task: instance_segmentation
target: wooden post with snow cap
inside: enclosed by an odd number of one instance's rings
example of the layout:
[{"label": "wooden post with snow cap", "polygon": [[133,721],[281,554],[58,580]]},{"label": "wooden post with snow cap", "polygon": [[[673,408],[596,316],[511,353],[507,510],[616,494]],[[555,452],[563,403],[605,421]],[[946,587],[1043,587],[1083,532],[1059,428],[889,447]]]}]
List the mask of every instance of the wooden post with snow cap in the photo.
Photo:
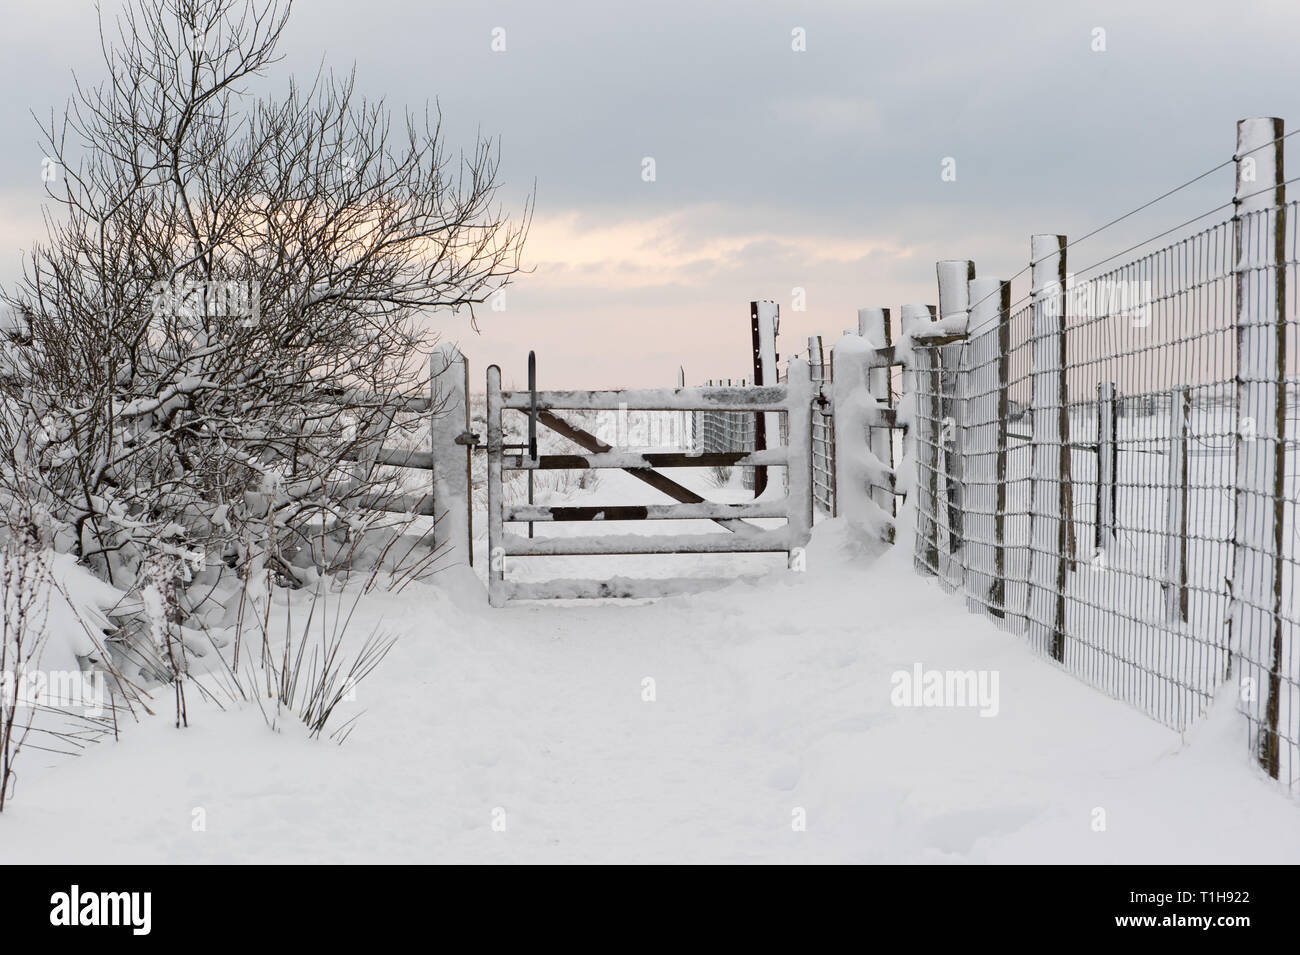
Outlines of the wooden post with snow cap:
[{"label": "wooden post with snow cap", "polygon": [[1004,540],[1007,491],[1006,472],[1008,404],[1007,400],[1010,282],[985,278],[972,280],[969,284],[971,334],[967,344],[968,362],[963,476],[964,484],[964,560],[966,568],[966,588],[971,609],[982,609],[999,618],[1004,615],[1006,566]]},{"label": "wooden post with snow cap", "polygon": [[1238,122],[1234,228],[1238,426],[1235,452],[1234,553],[1231,587],[1229,646],[1240,665],[1241,700],[1250,722],[1251,743],[1257,759],[1270,776],[1278,779],[1281,755],[1278,735],[1285,633],[1283,620],[1286,478],[1286,226],[1282,119],[1254,118]]},{"label": "wooden post with snow cap", "polygon": [[[893,348],[889,308],[863,308],[858,310],[858,332],[868,346],[881,352],[883,356],[867,371],[867,388],[879,409],[892,408],[891,369],[892,361],[886,360],[887,350]],[[891,427],[873,427],[869,429],[868,446],[882,468],[888,468],[891,475],[887,484],[881,481],[872,486],[872,498],[884,513],[892,518],[896,516],[894,483],[892,473],[895,466],[893,451],[893,435]],[[891,526],[888,537],[891,543],[894,539],[894,530]]]},{"label": "wooden post with snow cap", "polygon": [[430,361],[430,427],[434,526],[433,537],[435,548],[446,555],[444,565],[464,564],[472,566],[472,521],[470,417],[468,394],[468,361],[456,346],[448,344],[435,349]]},{"label": "wooden post with snow cap", "polygon": [[[888,444],[873,443],[882,431],[888,443],[893,416],[886,397],[879,398],[872,392],[871,383],[881,370],[888,372],[891,348],[877,346],[878,338],[863,336],[850,329],[831,350],[832,372],[828,388],[834,410],[833,419],[835,515],[844,518],[858,531],[867,531],[892,544],[894,537],[892,500],[895,480]],[[882,311],[863,309],[866,313]]]},{"label": "wooden post with snow cap", "polygon": [[[963,523],[964,507],[962,481],[965,437],[962,410],[963,371],[961,363],[966,349],[964,342],[957,342],[940,348],[943,428],[941,434],[945,496],[947,539],[946,555],[941,555],[943,576],[948,584],[955,587],[960,585],[963,572]],[[971,260],[944,260],[936,264],[939,298],[938,313],[941,324],[953,322],[965,326],[968,322],[970,304],[969,284],[975,277],[975,265]]]},{"label": "wooden post with snow cap", "polygon": [[937,513],[938,501],[939,430],[941,426],[941,391],[938,349],[925,343],[921,335],[934,320],[934,307],[921,304],[902,305],[901,315],[903,335],[910,340],[915,399],[913,428],[915,435],[913,443],[915,462],[917,533],[914,556],[917,568],[923,573],[937,574],[939,570]]},{"label": "wooden post with snow cap", "polygon": [[[777,364],[776,339],[779,328],[779,308],[775,302],[768,300],[751,302],[751,329],[753,345],[753,381],[756,386],[775,385],[778,379]],[[769,440],[775,440],[779,433],[779,413],[762,413],[755,416],[754,446],[756,450],[767,450]],[[766,466],[754,469],[754,487],[755,497],[760,497],[767,487],[768,475]]]},{"label": "wooden post with snow cap", "polygon": [[811,381],[808,362],[792,358],[789,363],[786,382],[786,408],[788,465],[786,469],[788,488],[788,531],[790,546],[787,557],[791,569],[804,570],[804,548],[810,538],[813,522],[812,483],[812,419],[815,390]]},{"label": "wooden post with snow cap", "polygon": [[1068,575],[1067,535],[1069,462],[1068,407],[1065,401],[1065,236],[1037,235],[1032,237],[1031,265],[1032,335],[1032,386],[1033,452],[1030,561],[1027,612],[1029,632],[1036,645],[1059,661],[1064,661],[1065,633],[1065,593]]}]

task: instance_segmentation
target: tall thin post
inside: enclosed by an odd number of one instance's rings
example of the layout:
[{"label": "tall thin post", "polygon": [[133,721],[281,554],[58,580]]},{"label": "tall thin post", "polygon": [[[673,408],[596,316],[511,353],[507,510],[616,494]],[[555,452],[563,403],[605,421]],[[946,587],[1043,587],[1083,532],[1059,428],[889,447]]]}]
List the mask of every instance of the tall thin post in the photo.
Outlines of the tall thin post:
[{"label": "tall thin post", "polygon": [[[766,300],[751,302],[751,329],[753,345],[753,381],[756,386],[777,384],[777,363],[776,340],[779,324],[779,311],[776,302]],[[758,450],[768,449],[768,434],[775,438],[779,433],[779,413],[756,414],[754,424],[754,447]],[[755,497],[759,497],[767,487],[768,477],[766,467],[754,468],[754,487]]]},{"label": "tall thin post", "polygon": [[[858,312],[858,334],[873,348],[879,350],[889,349],[893,344],[889,308],[860,308]],[[893,408],[890,363],[882,361],[867,371],[867,388],[879,408]],[[870,427],[868,435],[869,448],[882,468],[887,468],[891,476],[895,467],[892,430],[887,427]],[[890,477],[887,481],[876,481],[871,490],[872,499],[890,519],[896,517],[894,482]],[[894,529],[891,525],[887,537],[891,543],[894,539]]]},{"label": "tall thin post", "polygon": [[492,365],[487,370],[487,401],[486,405],[488,518],[489,563],[487,576],[490,606],[501,607],[506,604],[506,590],[504,580],[504,562],[505,558],[503,521],[504,511],[502,496],[502,462],[503,448],[501,374],[498,366]]},{"label": "tall thin post", "polygon": [[[941,433],[948,536],[944,577],[951,586],[960,586],[963,573],[963,517],[962,482],[965,430],[961,406],[962,376],[961,362],[966,350],[964,342],[943,346],[940,350],[943,429]],[[975,277],[975,265],[971,260],[947,260],[936,263],[939,296],[938,311],[940,321],[959,318],[966,327],[970,305],[969,284]]]},{"label": "tall thin post", "polygon": [[[528,452],[530,460],[534,466],[527,471],[527,500],[530,505],[535,503],[534,473],[538,457],[537,430],[537,394],[536,361],[535,351],[529,350],[527,367],[528,375],[528,385],[531,397],[528,430]],[[529,539],[534,539],[534,522],[530,521],[528,525],[528,535]]]},{"label": "tall thin post", "polygon": [[[915,402],[915,426],[914,455],[916,460],[917,508],[917,536],[915,548],[916,567],[923,573],[934,574],[939,573],[938,532],[938,483],[939,449],[942,425],[941,386],[938,350],[933,347],[914,344],[910,358],[913,370]],[[909,336],[921,325],[935,321],[933,306],[906,303],[902,308],[901,317],[904,336]]]},{"label": "tall thin post", "polygon": [[997,441],[995,513],[995,538],[998,542],[995,553],[995,577],[990,595],[991,610],[1000,617],[1007,607],[1005,581],[1007,576],[1005,534],[1008,505],[1008,425],[1010,418],[1010,408],[1011,298],[1011,282],[1002,282],[998,298],[998,337],[999,349],[998,370]]},{"label": "tall thin post", "polygon": [[798,359],[790,359],[787,375],[787,435],[788,457],[787,477],[788,483],[788,531],[790,543],[789,558],[792,567],[801,567],[802,551],[810,536],[813,522],[812,485],[812,423],[814,390],[808,363]]},{"label": "tall thin post", "polygon": [[432,461],[433,533],[434,547],[446,553],[448,564],[472,564],[471,445],[467,439],[470,428],[470,413],[468,397],[468,361],[454,345],[442,345],[432,354],[430,364],[430,446]]},{"label": "tall thin post", "polygon": [[1031,267],[1031,296],[1033,315],[1032,380],[1033,453],[1033,489],[1031,551],[1027,612],[1030,634],[1036,643],[1058,661],[1064,661],[1065,633],[1065,595],[1068,571],[1069,471],[1068,405],[1065,399],[1065,290],[1066,286],[1065,257],[1066,237],[1057,235],[1032,236]]},{"label": "tall thin post", "polygon": [[1166,574],[1165,594],[1167,615],[1171,620],[1186,622],[1188,618],[1188,585],[1187,562],[1188,526],[1188,437],[1190,421],[1190,398],[1188,389],[1184,387],[1175,390],[1171,395],[1169,421],[1168,458],[1168,500],[1166,514]]},{"label": "tall thin post", "polygon": [[1241,664],[1242,693],[1242,702],[1250,721],[1251,742],[1261,766],[1276,779],[1280,768],[1279,720],[1284,633],[1282,616],[1283,602],[1284,508],[1286,497],[1286,452],[1285,193],[1283,165],[1283,121],[1274,117],[1241,120],[1237,126],[1237,170],[1234,224],[1236,307],[1238,436],[1236,442],[1236,478],[1233,575],[1231,591],[1230,646]]}]

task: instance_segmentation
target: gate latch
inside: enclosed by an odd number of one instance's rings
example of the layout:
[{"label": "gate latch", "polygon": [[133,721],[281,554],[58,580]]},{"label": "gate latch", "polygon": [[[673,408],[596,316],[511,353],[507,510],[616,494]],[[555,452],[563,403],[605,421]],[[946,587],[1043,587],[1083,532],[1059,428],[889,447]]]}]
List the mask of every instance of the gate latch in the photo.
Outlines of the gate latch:
[{"label": "gate latch", "polygon": [[454,443],[471,447],[477,449],[479,445],[480,438],[479,434],[469,431],[465,431],[455,437]]}]

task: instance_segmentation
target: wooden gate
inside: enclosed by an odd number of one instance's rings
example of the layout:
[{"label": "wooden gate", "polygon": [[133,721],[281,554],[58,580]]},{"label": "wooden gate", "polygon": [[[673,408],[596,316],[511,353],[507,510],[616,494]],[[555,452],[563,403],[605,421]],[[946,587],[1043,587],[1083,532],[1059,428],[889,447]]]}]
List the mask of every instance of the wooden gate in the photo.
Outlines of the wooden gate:
[{"label": "wooden gate", "polygon": [[[786,552],[792,569],[802,569],[802,550],[810,534],[812,521],[811,416],[814,396],[807,363],[792,359],[786,382],[772,386],[593,391],[502,391],[500,369],[494,365],[487,369],[487,470],[490,603],[498,608],[512,598],[650,597],[706,589],[727,581],[701,578],[574,580],[555,580],[532,583],[505,580],[506,558],[533,556]],[[787,446],[725,453],[619,451],[556,414],[568,410],[647,411],[726,411],[785,414]],[[503,498],[503,473],[508,470],[587,469],[620,468],[679,502],[674,504],[593,506],[507,505]],[[785,497],[735,504],[709,501],[659,471],[667,467],[783,466],[788,476]],[[508,523],[712,519],[726,533],[655,535],[621,534],[566,537],[529,537],[505,532]],[[535,435],[539,423],[581,446],[586,453],[539,455]],[[530,418],[530,439],[527,445],[506,445],[502,422],[503,411],[526,412]],[[764,529],[749,521],[756,518],[784,518],[785,526]]]}]

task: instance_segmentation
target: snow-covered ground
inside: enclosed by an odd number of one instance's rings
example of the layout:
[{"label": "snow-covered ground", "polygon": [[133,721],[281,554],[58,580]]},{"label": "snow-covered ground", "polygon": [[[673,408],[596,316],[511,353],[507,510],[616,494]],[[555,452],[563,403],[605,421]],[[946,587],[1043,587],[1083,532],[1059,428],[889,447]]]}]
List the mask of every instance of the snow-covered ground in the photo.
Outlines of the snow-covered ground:
[{"label": "snow-covered ground", "polygon": [[[802,574],[786,571],[782,556],[643,558],[628,568],[669,577],[701,572],[745,575],[721,591],[640,603],[519,604],[493,611],[472,571],[455,568],[397,594],[364,597],[353,630],[361,637],[378,621],[402,637],[379,669],[360,686],[354,707],[366,710],[345,745],[309,740],[296,722],[272,733],[255,706],[222,712],[191,695],[189,729],[175,729],[163,699],[160,714],[74,760],[23,754],[15,799],[0,818],[1,862],[934,862],[1293,862],[1300,857],[1300,806],[1251,766],[1240,717],[1226,700],[1184,737],[1085,686],[913,573],[906,546],[875,560],[857,554],[841,521],[819,524]],[[894,673],[923,668],[997,673],[997,715],[982,716],[978,707],[901,707],[891,703]],[[537,559],[533,576],[606,576],[623,570],[616,558]],[[606,472],[598,488],[573,494],[579,502],[653,500],[623,474]]]}]

